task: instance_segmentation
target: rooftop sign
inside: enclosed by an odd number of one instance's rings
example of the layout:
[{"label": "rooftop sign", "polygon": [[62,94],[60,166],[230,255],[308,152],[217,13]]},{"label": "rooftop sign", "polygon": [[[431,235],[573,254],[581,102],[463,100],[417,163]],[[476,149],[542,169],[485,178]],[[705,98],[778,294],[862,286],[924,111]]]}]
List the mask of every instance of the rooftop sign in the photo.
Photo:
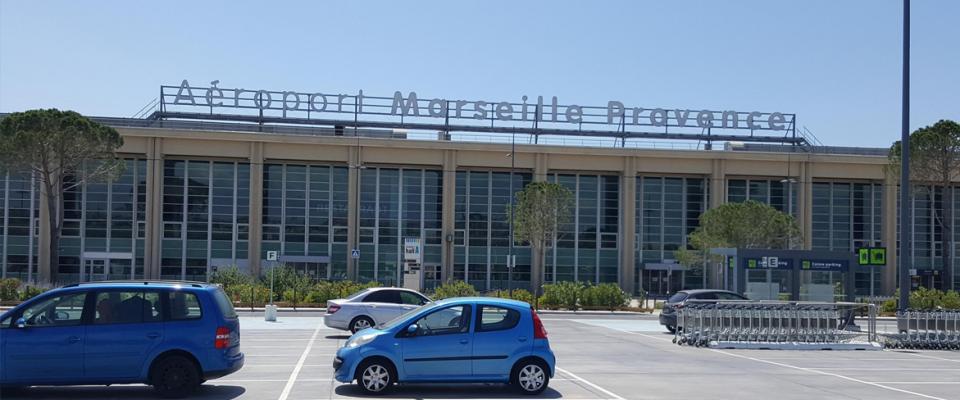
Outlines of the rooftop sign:
[{"label": "rooftop sign", "polygon": [[284,119],[329,120],[352,120],[356,123],[362,118],[382,123],[389,122],[400,125],[421,122],[431,124],[456,125],[460,127],[530,127],[534,129],[555,129],[594,132],[598,135],[616,136],[634,131],[686,134],[708,132],[712,130],[748,130],[751,136],[756,132],[783,137],[785,131],[793,132],[795,128],[795,115],[776,112],[641,107],[610,99],[605,105],[586,106],[575,104],[561,104],[557,97],[522,96],[519,102],[436,98],[423,97],[414,91],[397,91],[389,97],[367,95],[361,90],[351,94],[315,92],[277,91],[219,87],[219,81],[213,81],[207,86],[192,86],[186,79],[178,86],[161,86],[161,112],[182,112],[204,107],[204,113],[220,115],[234,113]]}]

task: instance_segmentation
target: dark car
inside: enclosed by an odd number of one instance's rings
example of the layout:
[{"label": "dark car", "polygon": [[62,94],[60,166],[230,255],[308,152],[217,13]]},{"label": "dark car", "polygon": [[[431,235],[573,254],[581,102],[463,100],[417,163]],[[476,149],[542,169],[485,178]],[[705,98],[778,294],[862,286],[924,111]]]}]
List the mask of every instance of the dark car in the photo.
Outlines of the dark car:
[{"label": "dark car", "polygon": [[666,327],[669,332],[675,333],[677,325],[677,309],[682,307],[690,300],[701,300],[705,301],[714,300],[749,300],[749,299],[737,293],[725,290],[709,289],[698,289],[694,290],[683,290],[676,293],[668,299],[664,305],[659,318],[660,324]]},{"label": "dark car", "polygon": [[102,385],[136,383],[151,384],[163,397],[183,397],[195,390],[202,382],[235,372],[244,365],[244,355],[239,348],[239,320],[228,298],[220,287],[204,283],[184,282],[127,281],[75,284],[46,292],[0,315],[0,391],[35,385]]}]

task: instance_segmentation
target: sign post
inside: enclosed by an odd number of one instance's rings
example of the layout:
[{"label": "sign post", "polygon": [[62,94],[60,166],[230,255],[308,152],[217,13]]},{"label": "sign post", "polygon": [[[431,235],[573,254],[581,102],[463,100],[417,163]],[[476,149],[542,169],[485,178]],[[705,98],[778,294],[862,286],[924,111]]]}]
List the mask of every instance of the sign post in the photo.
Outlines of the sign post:
[{"label": "sign post", "polygon": [[265,321],[274,322],[277,320],[277,308],[274,302],[274,281],[276,262],[278,259],[278,251],[267,251],[267,260],[270,265],[270,293],[269,304],[265,304]]},{"label": "sign post", "polygon": [[422,291],[422,279],[423,277],[421,265],[422,261],[422,240],[418,238],[409,237],[404,239],[404,250],[403,287],[414,290]]}]

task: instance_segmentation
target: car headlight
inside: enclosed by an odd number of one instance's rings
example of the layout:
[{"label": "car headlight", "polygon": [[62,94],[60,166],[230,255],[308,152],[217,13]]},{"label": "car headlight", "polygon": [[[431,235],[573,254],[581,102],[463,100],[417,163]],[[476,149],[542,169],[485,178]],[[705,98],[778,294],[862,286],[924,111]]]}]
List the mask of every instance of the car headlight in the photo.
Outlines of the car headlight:
[{"label": "car headlight", "polygon": [[366,334],[358,337],[355,336],[348,340],[345,347],[352,348],[356,347],[372,342],[376,338],[377,334]]}]

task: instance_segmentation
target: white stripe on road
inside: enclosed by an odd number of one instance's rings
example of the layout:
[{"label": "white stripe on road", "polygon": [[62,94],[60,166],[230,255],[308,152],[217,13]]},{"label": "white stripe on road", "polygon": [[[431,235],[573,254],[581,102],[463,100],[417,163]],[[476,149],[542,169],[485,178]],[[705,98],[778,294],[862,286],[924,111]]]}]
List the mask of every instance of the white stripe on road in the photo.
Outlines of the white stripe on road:
[{"label": "white stripe on road", "polygon": [[568,371],[558,367],[556,367],[556,370],[565,374],[580,381],[610,397],[610,400],[625,400],[624,398],[617,395],[599,386],[576,375]]},{"label": "white stripe on road", "polygon": [[936,400],[947,400],[942,398],[896,388],[878,383],[866,381],[842,375],[832,373],[809,368],[805,368],[782,363],[775,362],[731,353],[725,351],[713,349],[708,350],[730,356],[778,366],[788,368],[825,375],[880,388],[924,398]]},{"label": "white stripe on road", "polygon": [[320,331],[323,326],[322,321],[320,322],[314,331],[310,341],[307,345],[300,357],[285,386],[278,400],[286,400],[288,397],[306,360],[309,353],[313,346],[315,340]]}]

